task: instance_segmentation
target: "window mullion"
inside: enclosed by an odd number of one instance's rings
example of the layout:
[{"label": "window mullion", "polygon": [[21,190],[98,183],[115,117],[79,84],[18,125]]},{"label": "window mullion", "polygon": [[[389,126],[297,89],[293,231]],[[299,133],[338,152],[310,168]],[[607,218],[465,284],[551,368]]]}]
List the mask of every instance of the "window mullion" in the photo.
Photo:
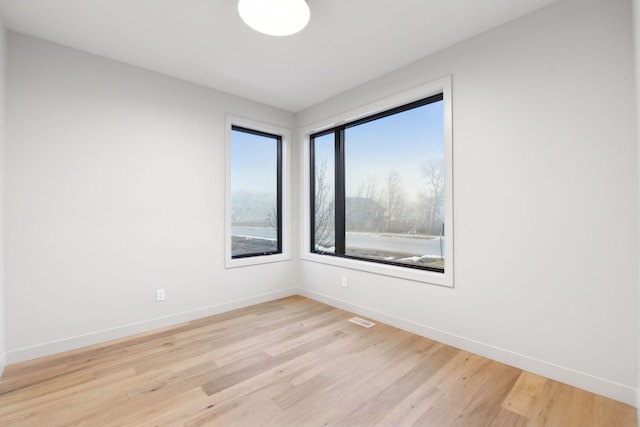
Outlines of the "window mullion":
[{"label": "window mullion", "polygon": [[310,198],[310,222],[311,226],[309,232],[310,230],[310,251],[315,253],[316,249],[316,237],[315,239],[316,231],[316,218],[315,211],[317,202],[315,197],[316,193],[316,184],[315,155],[315,138],[310,138],[310,189],[309,189],[311,197]]},{"label": "window mullion", "polygon": [[283,189],[282,170],[282,138],[278,136],[277,141],[277,202],[276,211],[277,216],[276,220],[277,232],[277,252],[280,253],[282,252],[282,225],[283,227],[282,218],[282,193]]},{"label": "window mullion", "polygon": [[345,126],[340,126],[335,133],[335,254],[339,256],[345,255],[345,171],[344,144]]}]

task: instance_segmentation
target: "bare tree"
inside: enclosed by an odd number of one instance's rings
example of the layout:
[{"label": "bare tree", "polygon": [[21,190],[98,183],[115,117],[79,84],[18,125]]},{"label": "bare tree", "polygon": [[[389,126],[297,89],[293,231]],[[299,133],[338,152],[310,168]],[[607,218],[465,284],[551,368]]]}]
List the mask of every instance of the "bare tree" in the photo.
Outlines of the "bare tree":
[{"label": "bare tree", "polygon": [[347,208],[349,208],[349,199],[353,199],[353,208],[354,212],[351,213],[351,217],[347,218],[348,231],[359,231],[372,232],[385,227],[383,223],[385,216],[384,207],[379,202],[379,193],[376,176],[370,176],[365,180],[361,181],[358,187],[355,197],[347,198]]},{"label": "bare tree", "polygon": [[327,159],[324,159],[319,168],[315,168],[315,193],[314,206],[315,228],[315,244],[328,247],[334,245],[334,232],[335,228],[334,221],[334,206],[335,202],[333,189],[327,175],[328,164]]},{"label": "bare tree", "polygon": [[378,196],[378,187],[377,180],[376,176],[369,176],[366,181],[361,181],[358,189],[357,196],[363,198],[367,198],[372,200],[376,200]]},{"label": "bare tree", "polygon": [[[327,159],[324,159],[319,168],[316,168],[314,209],[315,223],[315,244],[327,247],[334,245],[334,194],[332,186],[327,175],[328,163]],[[277,228],[277,209],[273,205],[268,214],[268,220],[271,227]]]},{"label": "bare tree", "polygon": [[387,214],[386,221],[386,226],[384,231],[388,232],[397,231],[402,231],[398,228],[400,227],[405,215],[406,199],[401,177],[399,173],[393,170],[392,170],[386,175],[382,198],[382,204],[385,208]]},{"label": "bare tree", "polygon": [[423,177],[426,181],[428,193],[420,196],[427,213],[425,227],[430,234],[439,231],[443,219],[441,214],[442,210],[441,208],[444,202],[445,184],[445,178],[444,163],[442,159],[431,159],[422,164],[421,168]]}]

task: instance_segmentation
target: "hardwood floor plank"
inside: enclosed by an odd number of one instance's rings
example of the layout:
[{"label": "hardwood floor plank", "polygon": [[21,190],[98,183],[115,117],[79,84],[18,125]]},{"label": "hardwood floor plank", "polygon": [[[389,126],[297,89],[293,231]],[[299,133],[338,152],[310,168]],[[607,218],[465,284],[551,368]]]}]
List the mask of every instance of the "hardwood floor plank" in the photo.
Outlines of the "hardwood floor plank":
[{"label": "hardwood floor plank", "polygon": [[317,339],[302,346],[300,346],[274,357],[269,356],[264,360],[246,367],[241,370],[237,370],[226,375],[215,379],[202,385],[203,390],[210,395],[259,374],[308,351],[315,346],[319,345],[323,345],[331,341],[342,338],[347,335],[340,331],[336,331],[325,335]]},{"label": "hardwood floor plank", "polygon": [[[521,415],[503,408],[500,408],[497,413],[495,418],[488,425],[491,427],[526,427],[528,420],[527,418]],[[587,426],[585,423],[585,427]]]},{"label": "hardwood floor plank", "polygon": [[527,418],[531,418],[537,400],[542,392],[546,383],[546,378],[524,371],[523,371],[509,394],[503,403],[502,407],[515,413],[523,416]]},{"label": "hardwood floor plank", "polygon": [[206,402],[208,397],[200,387],[196,387],[174,397],[169,401],[153,405],[149,405],[131,415],[127,420],[123,420],[121,426],[124,427],[155,427],[162,424],[168,425],[170,423],[177,425],[181,424],[178,420],[187,419],[196,410]]},{"label": "hardwood floor plank", "polygon": [[475,393],[463,413],[461,413],[451,425],[463,427],[472,425],[483,426],[487,426],[493,423],[501,409],[501,404],[515,383],[521,371],[512,367],[492,361],[491,364],[497,365],[491,376],[487,376],[485,381]]},{"label": "hardwood floor plank", "polygon": [[162,404],[169,402],[177,396],[199,386],[211,377],[212,364],[204,364],[177,374],[169,381],[154,389],[131,396],[125,393],[126,401],[114,407],[109,406],[110,399],[100,398],[77,407],[75,412],[82,415],[79,419],[73,419],[74,422],[93,426],[101,426],[112,425],[113,421],[116,425],[127,420],[137,412],[149,405]]},{"label": "hardwood floor plank", "polygon": [[247,340],[231,345],[220,346],[210,353],[215,357],[216,362],[219,366],[223,366],[256,351],[263,351],[271,355],[276,355],[272,351],[268,351],[270,347],[287,344],[291,347],[295,346],[293,340],[312,333],[317,327],[326,325],[336,321],[337,312],[333,311],[320,314],[314,318],[289,324],[285,327],[267,332],[263,332],[258,335],[252,340]]},{"label": "hardwood floor plank", "polygon": [[354,349],[345,341],[339,342],[342,346],[339,354],[312,368],[315,375],[307,376],[307,380],[294,382],[297,387],[273,398],[283,409],[288,409],[297,405],[304,404],[325,394],[336,395],[337,393],[344,394],[350,389],[345,386],[360,387],[366,380],[384,367],[387,359],[379,353],[381,349],[394,346],[400,340],[406,340],[405,336],[396,331],[383,342],[372,342],[367,346]]},{"label": "hardwood floor plank", "polygon": [[426,381],[451,359],[457,350],[451,347],[438,344],[439,348],[428,357],[423,360],[385,388],[372,399],[362,403],[349,414],[344,420],[347,425],[351,424],[362,423],[369,425],[373,424],[383,417],[385,412],[391,411],[402,399],[416,390],[422,383]]},{"label": "hardwood floor plank", "polygon": [[200,319],[167,328],[9,366],[0,380],[0,425],[32,427],[83,426],[91,427],[126,426],[251,426],[274,427],[337,426],[431,426],[444,427],[599,426],[637,426],[636,408],[444,345],[380,323],[369,329],[347,322],[354,315],[298,295]]},{"label": "hardwood floor plank", "polygon": [[593,395],[594,402],[593,413],[594,424],[600,426],[611,426],[620,427],[637,426],[638,424],[636,408],[616,402],[603,396]]},{"label": "hardwood floor plank", "polygon": [[489,379],[493,379],[496,371],[500,366],[496,363],[475,355],[468,355],[460,369],[443,378],[437,386],[442,393],[439,398],[413,425],[432,425],[453,425],[458,423],[459,418],[468,415],[467,409],[473,406],[473,400],[477,392],[481,390]]},{"label": "hardwood floor plank", "polygon": [[282,413],[281,409],[272,400],[265,398],[261,393],[256,393],[238,400],[232,405],[226,407],[222,410],[212,413],[202,415],[185,423],[184,427],[226,426],[251,426],[258,425],[266,419],[276,419],[280,417]]},{"label": "hardwood floor plank", "polygon": [[594,417],[595,395],[591,393],[574,388],[568,410],[568,419],[576,425],[587,427],[597,427]]},{"label": "hardwood floor plank", "polygon": [[110,387],[113,383],[118,383],[117,392],[122,393],[122,381],[127,378],[132,379],[135,375],[135,371],[131,370],[122,372],[110,377],[105,377],[71,387],[59,390],[53,393],[24,399],[16,403],[9,405],[0,405],[0,419],[7,420],[8,425],[17,420],[27,419],[34,415],[40,415],[47,414],[58,411],[65,408],[70,408],[80,402],[95,399],[96,396],[108,396],[115,387]]},{"label": "hardwood floor plank", "polygon": [[205,425],[250,400],[256,400],[256,396],[260,396],[264,400],[268,400],[270,406],[273,402],[272,397],[292,387],[290,380],[291,376],[295,375],[300,369],[305,369],[319,360],[318,356],[309,352],[263,372],[257,376],[224,389],[210,396],[207,401],[207,407],[194,414],[190,424],[195,425]]},{"label": "hardwood floor plank", "polygon": [[573,423],[568,418],[568,410],[574,389],[572,387],[553,381],[547,381],[541,394],[533,414],[528,425],[532,426],[569,426]]},{"label": "hardwood floor plank", "polygon": [[454,357],[449,360],[443,368],[439,370],[430,378],[404,399],[385,417],[397,425],[413,425],[422,416],[438,401],[442,400],[444,394],[449,391],[459,376],[464,374],[470,365],[479,357],[463,351],[459,351]]}]

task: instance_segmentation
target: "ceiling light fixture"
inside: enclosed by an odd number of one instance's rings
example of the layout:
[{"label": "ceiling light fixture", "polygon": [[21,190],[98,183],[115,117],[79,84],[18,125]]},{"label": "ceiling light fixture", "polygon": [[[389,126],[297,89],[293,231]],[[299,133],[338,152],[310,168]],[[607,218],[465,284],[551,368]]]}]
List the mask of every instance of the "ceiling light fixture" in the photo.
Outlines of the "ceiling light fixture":
[{"label": "ceiling light fixture", "polygon": [[239,0],[238,5],[238,12],[245,23],[256,31],[273,36],[287,36],[301,31],[308,23],[310,16],[310,10],[306,0]]}]

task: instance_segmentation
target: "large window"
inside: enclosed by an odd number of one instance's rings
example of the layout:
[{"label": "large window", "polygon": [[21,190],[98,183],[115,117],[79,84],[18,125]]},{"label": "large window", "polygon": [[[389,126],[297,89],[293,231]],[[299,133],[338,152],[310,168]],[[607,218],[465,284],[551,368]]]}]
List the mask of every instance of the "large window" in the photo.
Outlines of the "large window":
[{"label": "large window", "polygon": [[439,93],[420,100],[318,132],[310,135],[310,195],[311,252],[328,256],[370,261],[443,273],[445,269],[446,239],[445,233],[446,203],[445,120],[443,94]]},{"label": "large window", "polygon": [[278,254],[282,252],[282,140],[281,136],[233,125],[231,131],[230,187],[231,203],[231,255],[232,259]]}]

